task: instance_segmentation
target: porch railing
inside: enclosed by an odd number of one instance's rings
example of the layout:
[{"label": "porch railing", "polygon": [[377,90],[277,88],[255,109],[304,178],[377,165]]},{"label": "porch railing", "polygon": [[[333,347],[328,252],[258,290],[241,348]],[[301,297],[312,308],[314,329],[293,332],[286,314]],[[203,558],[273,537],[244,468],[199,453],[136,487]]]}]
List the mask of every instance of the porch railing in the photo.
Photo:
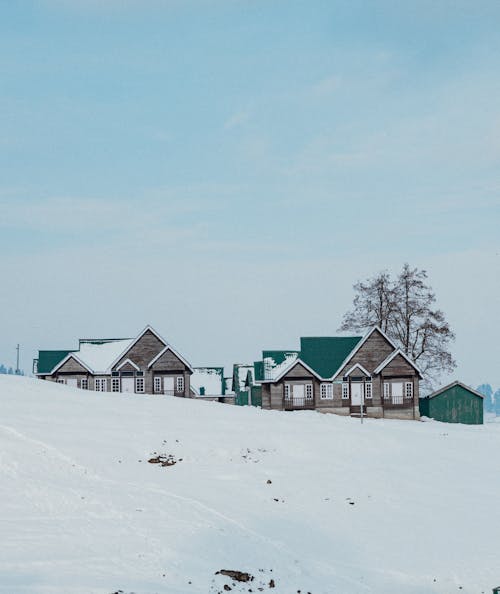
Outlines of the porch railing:
[{"label": "porch railing", "polygon": [[310,398],[300,397],[293,397],[289,398],[284,398],[284,410],[295,410],[314,409],[314,399]]},{"label": "porch railing", "polygon": [[383,404],[385,408],[410,408],[414,406],[414,398],[407,398],[403,396],[391,396],[391,398],[383,398]]}]

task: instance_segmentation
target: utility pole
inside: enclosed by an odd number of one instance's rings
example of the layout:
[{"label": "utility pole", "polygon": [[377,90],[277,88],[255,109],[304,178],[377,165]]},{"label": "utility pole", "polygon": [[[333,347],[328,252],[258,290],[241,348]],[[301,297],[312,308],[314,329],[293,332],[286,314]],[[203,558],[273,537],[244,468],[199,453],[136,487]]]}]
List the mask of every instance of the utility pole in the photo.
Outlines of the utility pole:
[{"label": "utility pole", "polygon": [[21,345],[17,344],[16,351],[17,351],[16,364],[16,369],[15,374],[18,375],[20,374],[19,363],[19,358],[20,346]]}]

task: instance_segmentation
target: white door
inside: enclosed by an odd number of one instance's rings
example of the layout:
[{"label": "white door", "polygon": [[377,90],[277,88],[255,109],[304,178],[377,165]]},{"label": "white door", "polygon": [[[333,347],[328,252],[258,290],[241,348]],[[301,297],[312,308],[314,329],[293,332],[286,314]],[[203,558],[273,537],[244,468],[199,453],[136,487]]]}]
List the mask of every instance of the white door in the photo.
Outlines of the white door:
[{"label": "white door", "polygon": [[304,403],[305,393],[305,386],[302,384],[294,384],[293,387],[293,402],[299,405]]},{"label": "white door", "polygon": [[77,379],[75,378],[68,378],[66,383],[67,383],[68,386],[77,387]]},{"label": "white door", "polygon": [[124,393],[133,393],[135,392],[134,385],[134,378],[132,377],[122,377],[121,380],[121,391]]},{"label": "white door", "polygon": [[391,384],[392,392],[392,400],[393,404],[402,404],[403,402],[403,383],[401,382],[396,382]]},{"label": "white door", "polygon": [[164,394],[169,395],[174,395],[174,377],[165,376],[163,379],[163,384]]},{"label": "white door", "polygon": [[352,382],[351,385],[351,405],[356,406],[361,406],[363,398],[363,384],[359,382],[358,383]]}]

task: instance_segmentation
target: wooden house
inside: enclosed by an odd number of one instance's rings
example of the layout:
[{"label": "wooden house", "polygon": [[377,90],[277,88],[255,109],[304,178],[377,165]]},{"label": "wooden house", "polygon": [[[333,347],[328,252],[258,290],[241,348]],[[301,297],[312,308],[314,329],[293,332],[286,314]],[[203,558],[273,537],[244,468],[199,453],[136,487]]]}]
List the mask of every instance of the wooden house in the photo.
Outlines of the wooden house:
[{"label": "wooden house", "polygon": [[266,409],[285,410],[315,410],[345,415],[364,415],[371,417],[419,419],[419,382],[421,374],[414,362],[398,348],[380,328],[374,327],[363,337],[302,337],[300,351],[263,351],[262,407]]},{"label": "wooden house", "polygon": [[34,362],[34,372],[38,378],[65,384],[86,390],[146,394],[162,394],[171,396],[190,397],[190,380],[193,370],[189,362],[160,336],[151,326],[147,326],[136,338],[80,339],[78,349],[50,351],[41,350]]},{"label": "wooden house", "polygon": [[470,424],[483,424],[483,395],[475,390],[458,381],[456,381],[438,390],[425,397],[420,399],[420,414],[442,422]]}]

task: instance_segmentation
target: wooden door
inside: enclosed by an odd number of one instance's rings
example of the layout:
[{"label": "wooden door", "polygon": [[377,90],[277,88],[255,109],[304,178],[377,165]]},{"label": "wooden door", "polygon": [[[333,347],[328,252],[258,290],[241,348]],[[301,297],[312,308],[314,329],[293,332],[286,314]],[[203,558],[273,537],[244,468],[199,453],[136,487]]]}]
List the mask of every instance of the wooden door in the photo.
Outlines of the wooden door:
[{"label": "wooden door", "polygon": [[165,376],[163,379],[163,384],[164,394],[169,395],[174,395],[174,377],[169,376]]},{"label": "wooden door", "polygon": [[135,392],[134,385],[134,378],[132,377],[122,377],[121,380],[121,391],[124,393],[133,393]]},{"label": "wooden door", "polygon": [[363,383],[359,382],[352,382],[351,385],[351,406],[361,406],[363,399]]}]

